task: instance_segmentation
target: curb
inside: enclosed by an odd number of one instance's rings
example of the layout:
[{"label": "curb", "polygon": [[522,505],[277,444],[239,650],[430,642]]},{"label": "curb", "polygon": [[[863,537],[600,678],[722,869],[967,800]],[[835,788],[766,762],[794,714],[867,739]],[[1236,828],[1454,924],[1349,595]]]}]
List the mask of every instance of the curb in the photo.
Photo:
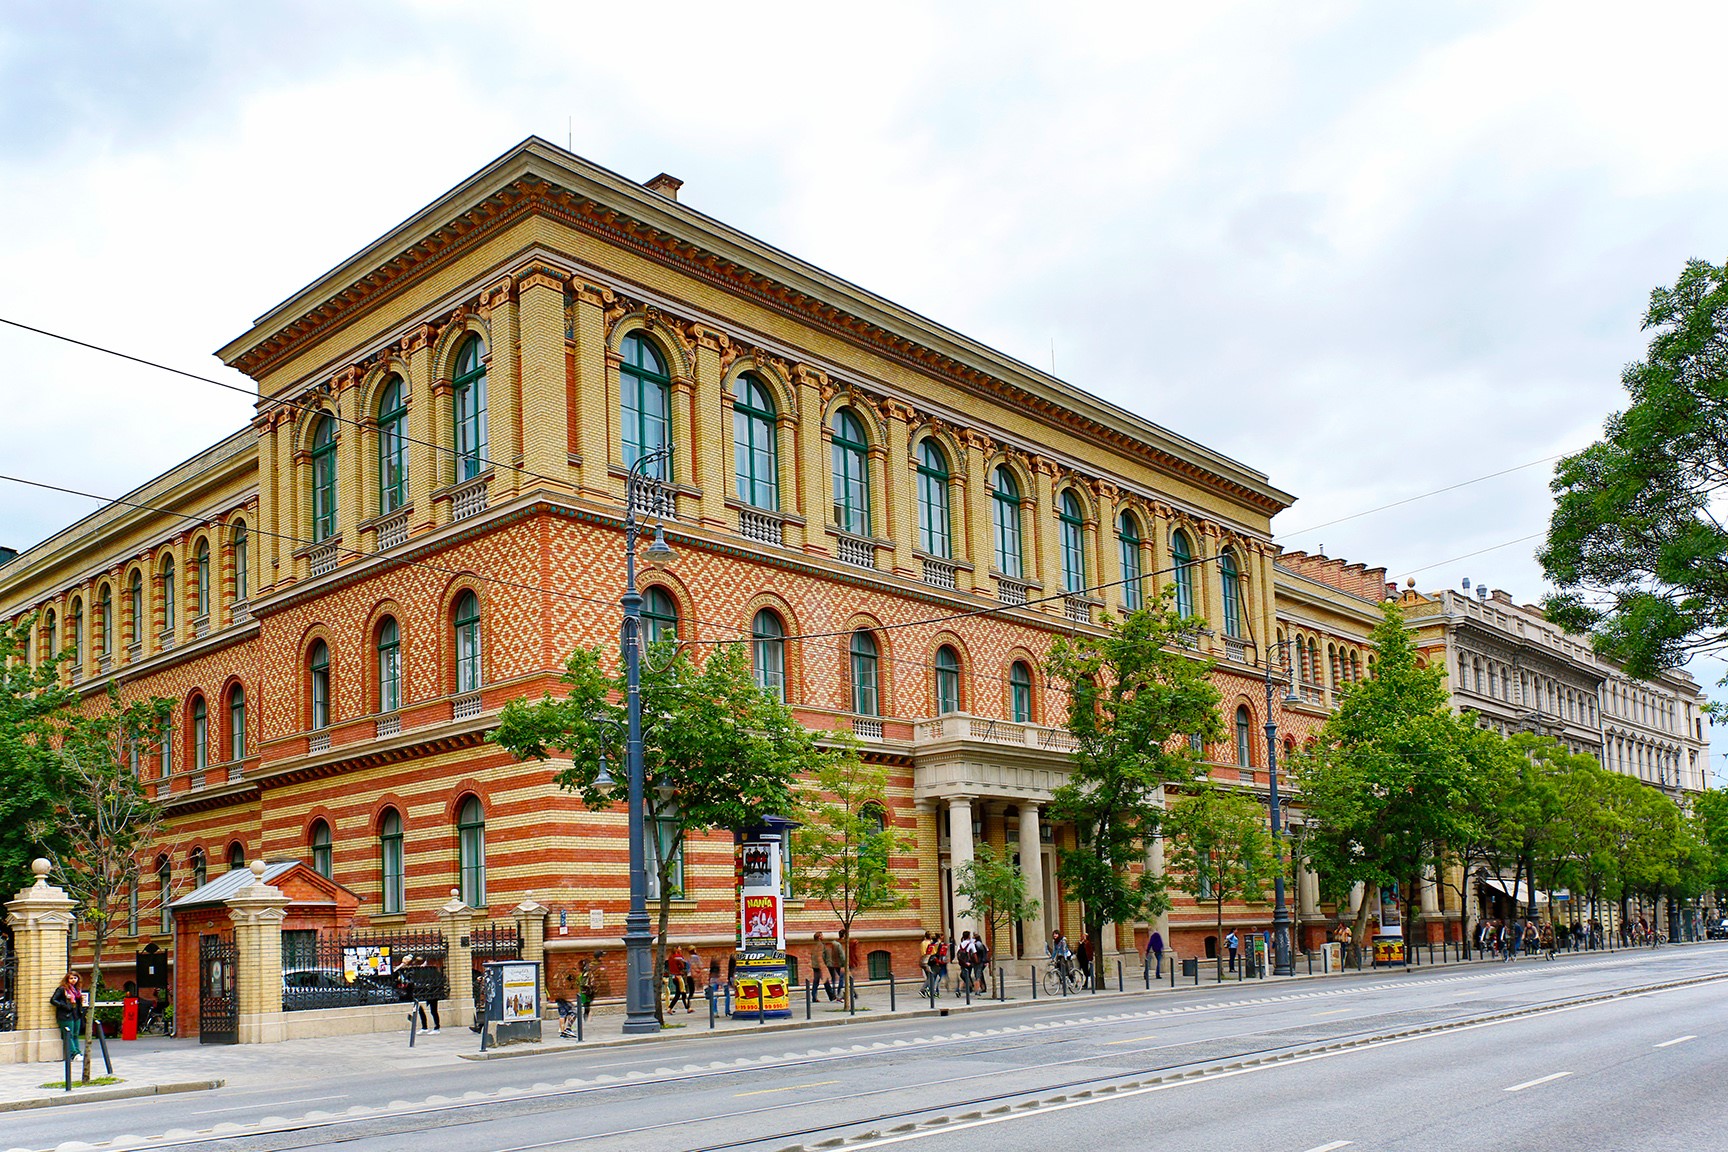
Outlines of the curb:
[{"label": "curb", "polygon": [[214,1090],[225,1085],[226,1080],[216,1079],[122,1087],[100,1088],[82,1092],[76,1089],[72,1092],[48,1097],[38,1097],[14,1101],[0,1101],[0,1112],[27,1110],[142,1097]]}]

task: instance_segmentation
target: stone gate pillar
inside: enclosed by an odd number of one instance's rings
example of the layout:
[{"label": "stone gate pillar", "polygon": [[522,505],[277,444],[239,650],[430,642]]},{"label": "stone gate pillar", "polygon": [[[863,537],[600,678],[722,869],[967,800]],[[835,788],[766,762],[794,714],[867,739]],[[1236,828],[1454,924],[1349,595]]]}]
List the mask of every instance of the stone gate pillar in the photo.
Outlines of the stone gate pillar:
[{"label": "stone gate pillar", "polygon": [[235,990],[238,1014],[237,1039],[239,1043],[272,1043],[286,1040],[286,1023],[282,999],[282,923],[290,900],[281,890],[263,883],[266,864],[256,859],[250,866],[253,881],[224,902],[233,921],[236,950]]},{"label": "stone gate pillar", "polygon": [[548,909],[534,900],[530,891],[522,903],[513,908],[512,915],[517,924],[520,947],[521,959],[534,962],[542,965],[542,977],[544,981],[544,946]]},{"label": "stone gate pillar", "polygon": [[478,913],[460,900],[458,889],[451,889],[451,900],[438,911],[447,941],[445,968],[449,998],[448,1018],[454,1026],[469,1025],[476,1019],[473,995],[473,966],[470,936]]},{"label": "stone gate pillar", "polygon": [[46,880],[52,865],[45,859],[36,859],[31,866],[36,881],[7,903],[7,924],[11,927],[17,956],[16,997],[17,1020],[14,1043],[18,1045],[20,1059],[26,1062],[59,1062],[62,1056],[58,1025],[49,999],[66,972],[67,942],[76,902]]}]

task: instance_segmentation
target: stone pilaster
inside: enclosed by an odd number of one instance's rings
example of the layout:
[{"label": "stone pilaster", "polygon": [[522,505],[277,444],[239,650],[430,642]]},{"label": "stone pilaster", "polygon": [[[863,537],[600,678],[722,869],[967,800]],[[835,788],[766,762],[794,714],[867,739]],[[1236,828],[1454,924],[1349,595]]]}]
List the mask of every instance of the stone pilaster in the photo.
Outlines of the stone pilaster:
[{"label": "stone pilaster", "polygon": [[511,914],[517,925],[522,959],[544,965],[545,952],[544,946],[549,909],[535,901],[530,891],[524,901],[512,910]]},{"label": "stone pilaster", "polygon": [[487,352],[487,448],[480,466],[482,472],[491,471],[490,491],[495,502],[501,497],[515,494],[520,486],[521,474],[517,467],[522,454],[521,387],[519,365],[518,303],[515,283],[507,277],[491,286],[482,296],[482,309],[489,313],[490,343]]},{"label": "stone pilaster", "polygon": [[574,317],[572,338],[576,404],[576,442],[580,463],[580,485],[584,494],[599,498],[609,497],[611,490],[608,467],[611,456],[608,409],[613,374],[609,369],[606,330],[605,309],[613,296],[608,290],[580,283],[574,290]]},{"label": "stone pilaster", "polygon": [[438,911],[447,942],[445,967],[449,996],[449,1007],[444,1013],[453,1025],[468,1025],[474,1021],[476,1008],[473,998],[473,966],[470,936],[475,922],[481,915],[459,899],[459,889],[451,889],[451,900]]},{"label": "stone pilaster", "polygon": [[1046,921],[1048,910],[1044,906],[1043,870],[1039,804],[1021,803],[1019,807],[1019,841],[1021,868],[1029,897],[1039,902],[1037,908],[1024,922],[1023,934],[1028,955],[1035,957],[1042,954],[1047,934]]},{"label": "stone pilaster", "polygon": [[[817,370],[799,364],[794,372],[797,383],[798,419],[793,432],[796,456],[797,494],[796,510],[803,520],[801,545],[806,552],[825,555],[830,551],[824,527],[832,521],[832,465],[828,431],[824,419],[824,376]],[[788,544],[795,542],[789,532]]]},{"label": "stone pilaster", "polygon": [[566,478],[569,472],[570,425],[568,366],[565,336],[564,284],[561,274],[538,267],[518,281],[518,319],[521,354],[521,395],[523,468],[522,487],[550,486],[545,477]]},{"label": "stone pilaster", "polygon": [[254,880],[225,902],[233,922],[237,957],[235,978],[239,1043],[275,1043],[286,1039],[286,1025],[282,999],[282,922],[290,899],[278,889],[264,884],[262,877],[266,866],[261,859],[249,865]]},{"label": "stone pilaster", "polygon": [[[1052,461],[1038,456],[1032,462],[1034,481],[1034,505],[1031,510],[1031,531],[1026,535],[1036,543],[1036,577],[1042,585],[1042,596],[1050,596],[1062,590],[1060,545],[1054,498],[1054,480],[1059,467]],[[1059,614],[1064,610],[1059,600],[1050,600],[1040,606],[1044,611]]]},{"label": "stone pilaster", "polygon": [[16,995],[17,1021],[14,1041],[23,1062],[58,1062],[61,1058],[61,1045],[55,1014],[49,1000],[66,971],[67,942],[76,902],[46,880],[52,866],[43,858],[32,862],[35,882],[6,903],[7,917],[17,955]]},{"label": "stone pilaster", "polygon": [[[951,873],[956,887],[960,881],[961,870],[970,866],[974,860],[974,846],[972,808],[972,799],[967,796],[948,799],[946,816],[949,832]],[[958,940],[963,932],[972,931],[975,935],[979,928],[971,903],[954,891],[954,940]]]},{"label": "stone pilaster", "polygon": [[720,528],[728,527],[725,505],[732,484],[730,443],[732,434],[730,398],[723,395],[722,335],[698,325],[691,325],[691,332],[695,363],[693,425],[689,449],[684,454],[684,480],[692,480],[701,489],[698,501],[698,518],[703,525]]},{"label": "stone pilaster", "polygon": [[408,366],[408,378],[405,382],[408,402],[408,499],[412,508],[410,530],[430,528],[434,519],[432,491],[439,486],[440,454],[435,447],[437,431],[435,409],[437,391],[434,386],[433,348],[437,330],[431,325],[425,325],[403,339],[403,354]]},{"label": "stone pilaster", "polygon": [[903,405],[891,402],[883,405],[886,427],[886,471],[883,488],[887,510],[889,534],[892,540],[892,568],[898,575],[917,576],[913,562],[913,554],[916,538],[912,474],[909,453],[909,423],[914,414]]},{"label": "stone pilaster", "polygon": [[993,518],[988,463],[995,450],[994,442],[982,434],[969,432],[962,437],[965,448],[964,474],[966,479],[963,503],[965,514],[967,550],[974,569],[966,578],[969,589],[987,597],[994,597],[994,586],[988,575],[994,566]]}]

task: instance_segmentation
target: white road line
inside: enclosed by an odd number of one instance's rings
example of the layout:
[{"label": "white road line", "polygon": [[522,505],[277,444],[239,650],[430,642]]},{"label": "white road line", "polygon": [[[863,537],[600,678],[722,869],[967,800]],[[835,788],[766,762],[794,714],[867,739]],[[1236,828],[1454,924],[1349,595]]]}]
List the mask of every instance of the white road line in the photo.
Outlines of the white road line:
[{"label": "white road line", "polygon": [[1307,1150],[1307,1152],[1336,1152],[1336,1150],[1350,1145],[1354,1142],[1346,1140],[1338,1140]]},{"label": "white road line", "polygon": [[1696,1038],[1696,1035],[1686,1035],[1653,1045],[1658,1049],[1680,1044]]},{"label": "white road line", "polygon": [[1517,1092],[1571,1075],[1571,1073],[1563,1071],[1505,1088],[1504,1092]]},{"label": "white road line", "polygon": [[261,1101],[254,1104],[191,1112],[190,1115],[207,1115],[238,1111],[265,1109],[274,1109],[289,1105],[346,1099],[350,1098],[346,1094],[279,1101]]}]

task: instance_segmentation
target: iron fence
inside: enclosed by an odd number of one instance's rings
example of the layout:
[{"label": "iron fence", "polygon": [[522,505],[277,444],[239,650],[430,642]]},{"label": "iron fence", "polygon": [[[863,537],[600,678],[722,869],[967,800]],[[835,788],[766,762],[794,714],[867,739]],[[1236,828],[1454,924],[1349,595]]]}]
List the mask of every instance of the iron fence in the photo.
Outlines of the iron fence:
[{"label": "iron fence", "polygon": [[432,1002],[448,998],[448,981],[444,970],[448,943],[440,931],[358,931],[344,933],[324,933],[313,931],[284,931],[282,940],[283,1008],[288,1011],[394,1003],[408,998]]},{"label": "iron fence", "polygon": [[17,1028],[17,1007],[16,998],[17,976],[17,958],[6,937],[0,937],[0,1032],[10,1032]]},{"label": "iron fence", "polygon": [[473,989],[476,1005],[484,1005],[484,965],[489,961],[520,959],[521,953],[521,939],[515,924],[485,924],[473,929],[469,937],[473,970],[472,975]]}]

